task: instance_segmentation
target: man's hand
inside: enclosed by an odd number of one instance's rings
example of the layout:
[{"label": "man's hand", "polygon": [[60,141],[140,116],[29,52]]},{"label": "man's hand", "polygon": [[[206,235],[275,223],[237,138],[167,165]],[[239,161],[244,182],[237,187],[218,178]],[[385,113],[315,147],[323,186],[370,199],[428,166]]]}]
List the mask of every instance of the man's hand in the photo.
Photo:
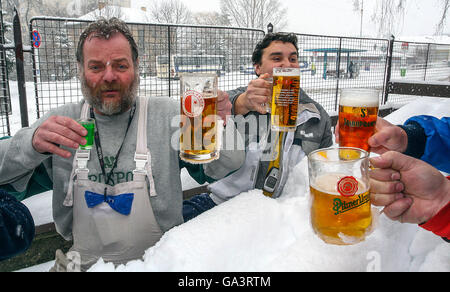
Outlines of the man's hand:
[{"label": "man's hand", "polygon": [[382,118],[378,117],[376,125],[376,131],[373,136],[369,138],[368,143],[371,148],[371,152],[382,154],[388,151],[395,151],[402,152],[406,151],[408,144],[408,138],[406,132],[401,128],[390,123]]},{"label": "man's hand", "polygon": [[450,181],[443,176],[439,171],[430,165],[422,161],[397,152],[390,151],[383,154],[382,156],[371,159],[371,164],[377,168],[370,172],[371,182],[371,200],[373,205],[380,206],[385,206],[384,212],[390,219],[406,223],[415,223],[420,224],[426,222],[439,212],[450,200]]},{"label": "man's hand", "polygon": [[[378,117],[377,120],[375,134],[367,140],[370,147],[370,152],[381,154],[390,151],[395,151],[402,152],[406,151],[408,143],[408,138],[406,132],[401,128],[392,124],[380,117]],[[336,126],[335,133],[336,144],[337,142],[339,145],[339,121]]]},{"label": "man's hand", "polygon": [[82,146],[86,143],[86,139],[83,137],[87,135],[87,130],[74,120],[68,117],[60,116],[50,116],[35,132],[32,141],[32,145],[37,152],[42,153],[50,153],[55,154],[64,158],[70,158],[72,154],[68,151],[59,147],[64,146],[70,148],[77,149],[81,143]]},{"label": "man's hand", "polygon": [[226,117],[231,115],[232,104],[230,102],[228,93],[220,90],[218,92],[217,111],[217,115],[220,116],[223,121],[224,121],[224,125],[226,125]]},{"label": "man's hand", "polygon": [[244,115],[251,111],[255,111],[261,114],[265,114],[267,113],[265,105],[270,102],[270,98],[272,83],[264,79],[271,77],[269,73],[263,74],[257,79],[250,81],[246,92],[240,95],[237,99],[235,103],[235,113]]}]

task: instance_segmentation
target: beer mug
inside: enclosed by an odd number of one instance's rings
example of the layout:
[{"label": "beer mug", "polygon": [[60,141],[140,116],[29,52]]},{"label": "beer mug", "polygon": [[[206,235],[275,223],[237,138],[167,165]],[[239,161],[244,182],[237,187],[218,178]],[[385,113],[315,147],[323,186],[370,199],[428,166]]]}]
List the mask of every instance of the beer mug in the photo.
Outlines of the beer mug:
[{"label": "beer mug", "polygon": [[296,130],[297,115],[300,89],[300,68],[273,68],[273,93],[271,105],[271,127],[273,131],[291,132]]},{"label": "beer mug", "polygon": [[181,75],[180,83],[181,93],[181,121],[180,125],[181,129],[180,144],[180,158],[185,161],[197,164],[210,162],[219,158],[220,136],[219,126],[218,122],[222,122],[217,115],[218,81],[217,75],[213,74],[187,73]]},{"label": "beer mug", "polygon": [[342,89],[339,104],[339,146],[344,147],[354,147],[363,149],[369,151],[368,139],[374,134],[378,114],[379,104],[379,90],[363,89]]},{"label": "beer mug", "polygon": [[[341,147],[337,148],[321,149],[313,152],[308,155],[309,176],[311,200],[311,223],[314,231],[323,241],[330,244],[345,245],[354,244],[363,241],[372,230],[372,219],[370,197],[369,172],[369,153],[359,148]],[[345,159],[341,158],[341,151],[351,154]]]}]

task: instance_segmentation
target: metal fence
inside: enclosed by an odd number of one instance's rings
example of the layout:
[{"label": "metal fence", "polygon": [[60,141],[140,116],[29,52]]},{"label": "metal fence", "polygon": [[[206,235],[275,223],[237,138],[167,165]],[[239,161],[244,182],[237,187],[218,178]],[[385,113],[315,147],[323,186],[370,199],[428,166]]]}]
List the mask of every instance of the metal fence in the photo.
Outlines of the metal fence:
[{"label": "metal fence", "polygon": [[[392,60],[391,75],[390,79],[400,82],[422,81],[431,82],[450,82],[450,45],[444,44],[417,43],[409,42],[394,41],[393,47]],[[407,95],[389,94],[389,103],[393,105],[402,105],[411,101],[417,97]]]},{"label": "metal fence", "polygon": [[[140,80],[139,94],[151,97],[156,96],[165,96],[179,98],[179,82],[178,77],[181,72],[199,72],[212,71],[219,74],[219,86],[223,91],[246,85],[254,77],[253,73],[244,69],[257,42],[263,38],[265,31],[250,29],[241,29],[226,27],[210,27],[128,23],[138,45],[140,60],[139,64]],[[69,102],[76,102],[82,98],[78,77],[75,53],[79,35],[89,22],[76,19],[44,18],[33,18],[30,22],[30,31],[39,33],[41,40],[40,47],[32,49],[37,113],[38,118],[48,110]]]},{"label": "metal fence", "polygon": [[[387,85],[391,79],[431,81],[450,81],[450,45],[445,45],[422,43],[408,43],[382,39],[339,37],[297,34],[299,41],[299,62],[302,73],[301,80],[302,88],[328,111],[331,116],[336,115],[340,89],[361,87],[379,89],[381,105],[388,107],[405,104],[415,97],[392,94],[388,96]],[[192,72],[210,70],[220,74],[219,87],[224,91],[247,85],[249,81],[255,78],[251,57],[255,44],[264,37],[264,31],[252,29],[223,27],[170,25],[139,23],[128,23],[138,45],[140,60],[139,66],[140,82],[139,94],[149,96],[165,96],[178,99],[179,93],[179,73],[188,71]],[[77,102],[82,98],[75,52],[79,36],[90,21],[49,17],[36,17],[31,20],[29,26],[31,44],[30,49],[32,62],[24,65],[32,68],[27,73],[28,81],[33,81],[34,93],[37,119],[49,110],[70,102]],[[10,135],[8,115],[4,114],[6,110],[11,111],[11,105],[1,105],[0,135]],[[9,92],[7,70],[2,65],[1,69],[2,77],[0,102],[9,101]],[[2,45],[0,62],[4,63],[5,50]]]},{"label": "metal fence", "polygon": [[[11,134],[9,118],[9,114],[11,113],[11,103],[8,78],[7,62],[6,55],[6,51],[4,47],[6,44],[4,34],[5,29],[3,21],[3,16],[0,12],[0,45],[2,48],[0,51],[0,137],[6,136],[10,136]],[[0,10],[1,12],[1,3],[0,1]]]},{"label": "metal fence", "polygon": [[299,44],[299,54],[300,64],[302,68],[302,87],[308,94],[308,95],[319,103],[332,115],[336,114],[340,89],[347,88],[371,88],[380,90],[380,101],[384,89],[385,79],[385,75],[387,68],[387,60],[388,40],[361,38],[334,37],[298,34]]}]

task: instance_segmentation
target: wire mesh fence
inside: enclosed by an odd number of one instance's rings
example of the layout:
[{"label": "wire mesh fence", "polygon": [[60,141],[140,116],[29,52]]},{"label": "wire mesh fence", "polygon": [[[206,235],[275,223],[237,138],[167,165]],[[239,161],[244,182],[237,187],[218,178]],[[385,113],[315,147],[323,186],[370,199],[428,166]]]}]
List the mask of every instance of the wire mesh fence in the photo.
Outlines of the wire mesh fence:
[{"label": "wire mesh fence", "polygon": [[300,65],[302,68],[302,87],[308,94],[312,98],[322,105],[330,114],[335,115],[339,98],[340,89],[347,88],[371,88],[380,90],[380,101],[384,87],[387,58],[388,40],[377,39],[349,38],[298,34],[299,44],[299,53]]},{"label": "wire mesh fence", "polygon": [[[419,43],[392,42],[384,39],[355,38],[297,34],[299,46],[299,64],[302,72],[301,86],[310,96],[324,107],[331,116],[336,115],[340,89],[347,88],[372,88],[380,90],[380,101],[384,104],[383,94],[390,74],[390,79],[433,81],[449,81],[450,71],[450,45]],[[219,87],[224,91],[247,85],[255,76],[251,56],[256,43],[264,37],[263,30],[224,27],[171,25],[140,23],[128,23],[137,43],[140,57],[139,68],[140,83],[139,94],[150,97],[159,96],[179,98],[179,76],[185,72],[213,72],[219,75]],[[81,100],[82,96],[75,53],[79,35],[91,21],[48,17],[37,17],[30,21],[29,28],[32,45],[31,64],[24,64],[32,68],[30,76],[33,81],[37,119],[46,112],[64,104]],[[9,90],[5,56],[5,49],[0,51],[1,75],[0,93],[5,96],[0,98],[0,130],[3,135],[10,134],[8,117],[5,113],[11,111]],[[389,94],[388,106],[405,104],[418,97]],[[39,35],[40,41],[38,47],[33,41],[33,35]],[[388,54],[391,48],[393,52],[390,66]]]},{"label": "wire mesh fence", "polygon": [[[11,134],[9,119],[9,116],[11,112],[11,99],[9,90],[8,73],[6,55],[6,50],[2,49],[0,52],[0,137],[6,136],[10,136]],[[5,29],[3,21],[3,14],[0,13],[0,46],[3,48],[6,43],[4,33],[5,33]],[[1,4],[0,2],[0,11],[2,11]]]},{"label": "wire mesh fence", "polygon": [[[405,42],[395,41],[393,48],[391,74],[391,80],[406,81],[431,82],[450,82],[450,45],[440,44]],[[407,95],[389,94],[389,103],[396,105],[403,105],[417,98],[416,96]]]},{"label": "wire mesh fence", "polygon": [[[254,78],[253,71],[247,69],[252,66],[248,57],[252,52],[257,42],[263,38],[264,32],[260,30],[231,28],[227,27],[210,27],[167,25],[135,23],[128,23],[139,49],[139,67],[140,83],[139,94],[151,97],[162,96],[178,98],[179,94],[179,76],[185,72],[213,72],[219,75],[219,85],[221,90],[228,90],[247,85],[250,80]],[[33,53],[35,88],[38,117],[49,110],[69,102],[76,102],[82,98],[78,75],[78,71],[75,54],[78,37],[89,22],[72,19],[46,18],[35,18],[30,21],[30,31],[38,31],[42,39],[41,47],[33,49]]]}]

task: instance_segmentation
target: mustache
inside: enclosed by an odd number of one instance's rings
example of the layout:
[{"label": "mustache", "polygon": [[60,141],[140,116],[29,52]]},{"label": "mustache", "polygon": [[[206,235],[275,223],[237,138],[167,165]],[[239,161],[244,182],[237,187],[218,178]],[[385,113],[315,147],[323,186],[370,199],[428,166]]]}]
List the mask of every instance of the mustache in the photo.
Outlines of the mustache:
[{"label": "mustache", "polygon": [[122,92],[124,89],[121,85],[117,83],[112,83],[114,84],[103,84],[94,89],[95,93],[98,93],[108,91],[118,91]]}]

